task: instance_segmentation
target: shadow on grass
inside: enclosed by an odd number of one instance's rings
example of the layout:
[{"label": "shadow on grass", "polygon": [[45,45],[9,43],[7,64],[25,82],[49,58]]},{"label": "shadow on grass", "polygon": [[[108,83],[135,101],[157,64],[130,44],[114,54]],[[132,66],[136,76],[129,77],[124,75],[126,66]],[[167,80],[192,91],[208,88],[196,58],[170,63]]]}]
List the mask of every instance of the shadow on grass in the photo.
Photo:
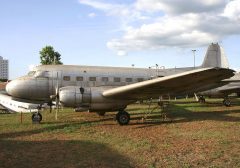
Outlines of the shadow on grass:
[{"label": "shadow on grass", "polygon": [[0,140],[6,138],[14,138],[22,136],[28,136],[41,133],[44,132],[48,132],[62,130],[64,129],[66,132],[70,132],[80,128],[83,127],[95,125],[101,122],[105,121],[112,120],[112,118],[104,118],[100,119],[92,121],[83,121],[79,122],[75,121],[67,122],[43,122],[38,126],[41,128],[37,129],[29,130],[17,132],[3,133],[0,134]]},{"label": "shadow on grass", "polygon": [[106,146],[106,145],[88,141],[72,141],[62,140],[40,141],[26,141],[4,140],[0,140],[0,162],[1,168],[9,168],[13,167],[24,168],[32,167],[37,168],[56,168],[65,167],[69,168],[82,167],[118,167],[120,168],[131,167],[130,160],[118,152]]},{"label": "shadow on grass", "polygon": [[[134,122],[130,124],[133,125],[141,125],[141,126],[137,128],[140,128],[152,126],[170,123],[180,123],[198,121],[203,121],[210,120],[214,121],[233,122],[240,122],[240,117],[233,115],[240,113],[240,110],[234,110],[223,108],[222,111],[199,111],[195,112],[187,109],[188,105],[184,106],[179,106],[176,104],[170,104],[170,105],[167,110],[167,120],[164,121],[160,112],[153,112],[152,114],[148,115],[147,120],[143,122]],[[131,120],[133,121],[135,120],[140,121],[143,117],[141,116],[132,115]],[[209,107],[215,107],[215,104],[209,104]],[[140,114],[140,115],[145,113],[137,113]]]},{"label": "shadow on grass", "polygon": [[41,167],[47,167],[51,168],[58,167],[120,167],[131,167],[130,160],[118,152],[110,148],[104,144],[97,143],[93,141],[69,140],[63,140],[31,141],[11,140],[11,138],[18,138],[26,136],[30,137],[37,134],[45,132],[50,132],[47,134],[53,134],[56,132],[54,131],[64,133],[73,132],[83,127],[87,127],[96,125],[103,121],[112,120],[112,118],[102,118],[92,121],[86,121],[54,122],[44,122],[38,125],[34,125],[33,129],[14,132],[0,133],[0,168],[8,167],[6,168],[16,167],[21,168],[34,167],[36,168]]},{"label": "shadow on grass", "polygon": [[[234,122],[238,122],[240,121],[240,117],[233,116],[233,114],[240,113],[240,112],[237,108],[237,110],[224,110],[227,108],[225,108],[221,111],[198,111],[196,112],[188,110],[183,107],[172,105],[169,115],[169,117],[173,119],[174,121],[175,119],[179,122],[183,122],[198,121],[210,120],[217,121],[223,121]],[[211,107],[213,107],[212,105]]]}]

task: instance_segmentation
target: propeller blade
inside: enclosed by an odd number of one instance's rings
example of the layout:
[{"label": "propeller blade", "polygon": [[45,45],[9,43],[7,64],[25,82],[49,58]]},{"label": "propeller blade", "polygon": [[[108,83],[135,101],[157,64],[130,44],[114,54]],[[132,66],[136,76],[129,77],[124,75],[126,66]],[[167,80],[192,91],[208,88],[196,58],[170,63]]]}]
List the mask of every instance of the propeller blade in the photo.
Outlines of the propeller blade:
[{"label": "propeller blade", "polygon": [[59,101],[60,100],[56,99],[56,106],[55,117],[56,121],[58,119],[59,105]]},{"label": "propeller blade", "polygon": [[58,119],[59,105],[59,84],[58,77],[58,73],[57,71],[57,75],[56,88],[56,100],[55,98],[56,104],[56,109],[57,107],[55,114],[55,119],[57,120]]},{"label": "propeller blade", "polygon": [[50,105],[50,114],[52,111],[52,105]]},{"label": "propeller blade", "polygon": [[[52,100],[48,102],[47,104],[49,107],[49,111],[51,114],[52,110],[52,104],[53,106]],[[49,97],[52,99],[51,96]]]},{"label": "propeller blade", "polygon": [[56,108],[55,113],[55,117],[56,121],[58,117],[59,107],[60,100],[59,99],[59,76],[57,71],[56,85],[55,88],[55,95],[51,95],[50,98],[51,99],[50,106],[50,114],[52,111],[52,105],[53,105],[52,101],[55,100],[56,104],[55,103]]}]

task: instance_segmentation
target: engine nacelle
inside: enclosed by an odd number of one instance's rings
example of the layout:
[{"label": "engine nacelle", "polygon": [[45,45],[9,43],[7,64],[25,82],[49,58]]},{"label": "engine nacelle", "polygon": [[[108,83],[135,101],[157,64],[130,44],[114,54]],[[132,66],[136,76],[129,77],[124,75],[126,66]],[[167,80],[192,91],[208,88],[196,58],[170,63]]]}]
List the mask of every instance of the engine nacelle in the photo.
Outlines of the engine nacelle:
[{"label": "engine nacelle", "polygon": [[215,97],[224,97],[224,94],[219,91],[220,90],[214,89],[210,89],[212,90],[208,90],[206,91],[200,92],[200,95],[204,96]]},{"label": "engine nacelle", "polygon": [[66,87],[60,88],[59,93],[59,97],[60,101],[63,106],[68,107],[78,108],[85,109],[91,111],[115,111],[121,109],[125,109],[127,105],[133,101],[126,100],[110,99],[106,98],[102,96],[102,92],[106,89],[105,88],[99,87],[84,88],[77,86],[70,86]]}]

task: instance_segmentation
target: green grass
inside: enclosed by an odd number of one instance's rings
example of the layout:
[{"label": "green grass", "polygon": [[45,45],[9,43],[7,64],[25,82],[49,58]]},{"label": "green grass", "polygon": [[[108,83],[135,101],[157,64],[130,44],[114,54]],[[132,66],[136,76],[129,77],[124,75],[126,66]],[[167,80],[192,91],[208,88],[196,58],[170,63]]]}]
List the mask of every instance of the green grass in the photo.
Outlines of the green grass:
[{"label": "green grass", "polygon": [[144,122],[142,119],[148,111],[148,104],[134,104],[129,106],[127,110],[130,112],[132,120],[128,126],[119,126],[113,119],[116,113],[108,113],[103,118],[94,113],[77,113],[70,109],[59,110],[58,121],[55,120],[55,112],[49,113],[47,110],[42,112],[43,116],[43,120],[41,124],[32,124],[31,119],[31,114],[23,114],[23,124],[20,121],[21,114],[0,114],[0,167],[17,167],[21,168],[32,167],[152,167],[240,167],[240,107],[239,100],[234,100],[234,105],[229,108],[222,106],[220,99],[211,99],[205,104],[198,104],[191,99],[187,100],[183,100],[172,101],[167,108],[167,120],[163,121],[161,115],[160,110],[156,110],[151,113]]}]

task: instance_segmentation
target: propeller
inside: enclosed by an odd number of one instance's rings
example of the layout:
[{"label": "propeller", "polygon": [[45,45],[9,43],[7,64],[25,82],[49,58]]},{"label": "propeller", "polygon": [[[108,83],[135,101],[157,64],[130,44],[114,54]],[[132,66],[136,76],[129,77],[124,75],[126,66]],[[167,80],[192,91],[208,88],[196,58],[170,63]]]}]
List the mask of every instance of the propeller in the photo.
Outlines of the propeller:
[{"label": "propeller", "polygon": [[55,118],[57,121],[58,116],[59,108],[60,99],[59,101],[59,84],[58,75],[58,71],[57,74],[57,78],[55,90],[55,95],[51,95],[50,97],[51,101],[49,104],[50,104],[50,113],[52,110],[52,106],[53,104],[52,102],[55,98],[56,106]]},{"label": "propeller", "polygon": [[55,118],[57,121],[57,117],[59,110],[59,101],[60,103],[59,98],[59,82],[58,77],[58,73],[57,71],[57,75],[56,88],[56,93],[55,91],[56,95],[55,101],[56,103],[56,107],[57,109],[56,108]]}]

